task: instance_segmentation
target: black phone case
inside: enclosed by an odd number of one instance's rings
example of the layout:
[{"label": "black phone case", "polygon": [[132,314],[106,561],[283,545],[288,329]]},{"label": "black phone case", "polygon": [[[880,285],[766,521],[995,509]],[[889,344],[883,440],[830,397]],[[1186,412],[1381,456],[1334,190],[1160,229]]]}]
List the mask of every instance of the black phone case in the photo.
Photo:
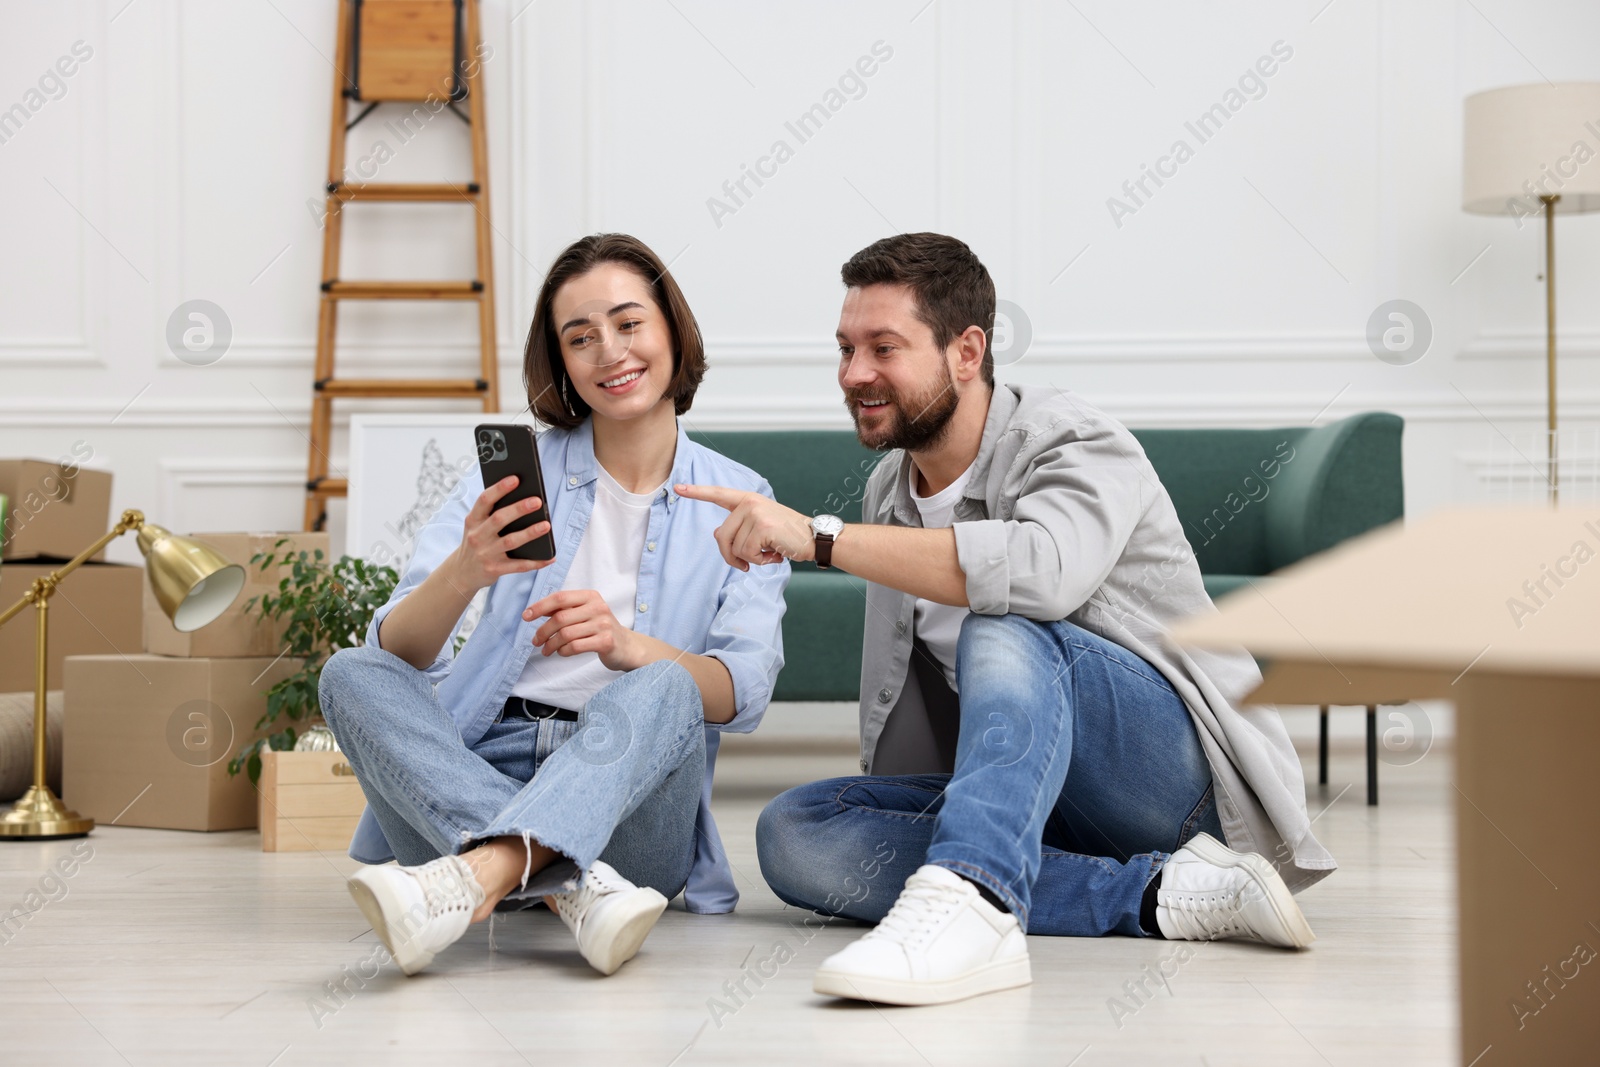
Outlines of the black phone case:
[{"label": "black phone case", "polygon": [[[495,511],[532,496],[540,497],[541,505],[537,510],[514,521],[499,531],[500,537],[549,519],[548,505],[534,432],[530,427],[518,424],[480,424],[474,431],[484,485],[489,486],[510,475],[518,476],[518,484],[496,504]],[[544,561],[555,558],[555,548],[552,533],[546,534],[509,552],[509,556],[523,560]],[[485,432],[502,434],[505,446],[502,451],[485,439]]]}]

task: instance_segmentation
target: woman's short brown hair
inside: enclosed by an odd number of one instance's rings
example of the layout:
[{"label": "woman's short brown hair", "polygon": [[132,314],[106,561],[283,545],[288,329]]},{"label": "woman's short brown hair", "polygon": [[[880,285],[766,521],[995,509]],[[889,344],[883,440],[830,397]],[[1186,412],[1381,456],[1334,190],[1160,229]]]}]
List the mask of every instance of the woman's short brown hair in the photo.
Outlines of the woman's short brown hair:
[{"label": "woman's short brown hair", "polygon": [[648,246],[633,236],[617,233],[591,234],[576,241],[557,256],[542,284],[525,348],[523,379],[533,415],[548,426],[572,430],[592,411],[569,382],[552,313],[553,297],[566,282],[606,263],[616,263],[636,271],[651,288],[655,302],[665,316],[672,338],[674,373],[663,398],[671,397],[678,415],[686,414],[706,370],[703,342],[699,327],[684,295],[663,262]]}]

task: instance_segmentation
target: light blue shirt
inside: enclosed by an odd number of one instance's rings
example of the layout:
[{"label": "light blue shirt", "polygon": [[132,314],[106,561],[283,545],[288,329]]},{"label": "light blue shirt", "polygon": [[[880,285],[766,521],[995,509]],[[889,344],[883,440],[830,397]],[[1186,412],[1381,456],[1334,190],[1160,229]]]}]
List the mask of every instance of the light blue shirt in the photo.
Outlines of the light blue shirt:
[{"label": "light blue shirt", "polygon": [[[728,724],[706,723],[706,775],[698,811],[695,858],[684,894],[691,912],[722,913],[734,909],[739,895],[709,808],[714,764],[721,732],[753,732],[765,712],[783,662],[781,628],[789,564],[737,570],[723,561],[713,535],[728,513],[712,503],[679,498],[670,487],[677,484],[720,485],[772,495],[769,484],[755,472],[689,440],[680,425],[671,477],[651,506],[638,577],[633,630],[689,652],[720,659],[731,676],[737,713]],[[538,446],[557,551],[556,561],[542,570],[500,577],[490,588],[484,616],[458,654],[454,654],[454,631],[426,672],[469,747],[481,740],[499,713],[534,649],[531,638],[544,620],[522,621],[524,608],[561,588],[594,509],[598,466],[593,449],[592,423],[588,420],[572,431],[551,429],[539,436]],[[375,646],[386,614],[460,545],[465,516],[483,490],[481,473],[474,467],[416,536],[413,553],[390,600],[376,612],[365,639]],[[386,862],[393,854],[370,808],[359,822],[349,852],[363,862]]]}]

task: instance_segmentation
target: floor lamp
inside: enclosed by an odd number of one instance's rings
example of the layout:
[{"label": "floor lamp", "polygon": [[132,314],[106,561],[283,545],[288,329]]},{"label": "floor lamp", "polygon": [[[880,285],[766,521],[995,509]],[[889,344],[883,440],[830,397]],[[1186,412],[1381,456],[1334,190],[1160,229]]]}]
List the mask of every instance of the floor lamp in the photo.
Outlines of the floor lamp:
[{"label": "floor lamp", "polygon": [[194,631],[219,617],[240,593],[246,578],[244,570],[207,546],[146,522],[141,511],[127,510],[114,528],[58,569],[36,579],[21,599],[0,613],[0,627],[31,605],[36,609],[36,677],[34,723],[34,784],[0,820],[0,839],[35,840],[83,836],[93,829],[94,821],[67,808],[49,788],[46,779],[46,718],[48,605],[57,588],[74,570],[126,531],[137,531],[139,548],[147,560],[147,571],[159,606],[180,632]]},{"label": "floor lamp", "polygon": [[1513,216],[1521,228],[1524,219],[1542,217],[1545,233],[1547,408],[1547,458],[1550,503],[1559,502],[1557,427],[1554,216],[1559,213],[1574,214],[1600,210],[1600,82],[1518,85],[1474,94],[1465,100],[1463,187],[1463,210],[1476,214]]}]

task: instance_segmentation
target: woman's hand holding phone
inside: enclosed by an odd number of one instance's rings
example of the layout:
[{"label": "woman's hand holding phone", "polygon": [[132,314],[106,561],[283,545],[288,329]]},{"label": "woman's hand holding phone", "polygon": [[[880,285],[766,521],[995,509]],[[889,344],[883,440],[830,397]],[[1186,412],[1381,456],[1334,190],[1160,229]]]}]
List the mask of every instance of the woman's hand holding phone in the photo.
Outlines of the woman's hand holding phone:
[{"label": "woman's hand holding phone", "polygon": [[508,556],[507,552],[550,533],[550,523],[542,521],[502,537],[499,533],[513,521],[536,511],[543,505],[540,498],[533,496],[496,510],[495,505],[519,483],[514,474],[492,484],[480,495],[465,519],[462,540],[454,555],[454,581],[475,591],[491,585],[502,576],[540,570],[555,560],[532,561]]},{"label": "woman's hand holding phone", "polygon": [[554,654],[566,656],[594,651],[609,670],[628,671],[642,665],[643,659],[639,654],[640,636],[619,622],[599,592],[595,590],[563,590],[552,594],[529,606],[522,615],[525,621],[548,617],[534,634],[533,643],[545,657]]}]

